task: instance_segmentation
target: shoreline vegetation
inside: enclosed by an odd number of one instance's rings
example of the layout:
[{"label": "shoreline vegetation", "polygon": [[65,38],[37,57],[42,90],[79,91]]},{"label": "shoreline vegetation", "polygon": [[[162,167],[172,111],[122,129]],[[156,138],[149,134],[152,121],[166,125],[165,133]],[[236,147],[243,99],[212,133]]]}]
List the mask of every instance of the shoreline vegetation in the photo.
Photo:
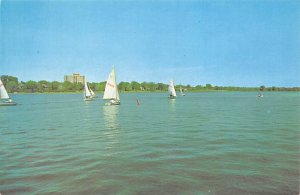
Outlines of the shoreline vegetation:
[{"label": "shoreline vegetation", "polygon": [[[6,88],[9,93],[46,93],[50,94],[61,93],[82,93],[84,85],[80,83],[72,83],[67,81],[63,82],[42,80],[40,81],[32,81],[32,80],[25,82],[19,81],[17,77],[5,75],[1,75],[1,79]],[[224,86],[213,86],[212,84],[198,85],[193,86],[189,85],[182,85],[180,84],[175,86],[176,91],[179,91],[182,87],[183,91],[194,92],[207,92],[230,91],[300,91],[300,87],[278,87],[274,86],[270,87],[261,86],[257,87],[246,87]],[[119,82],[118,87],[119,91],[128,93],[133,92],[166,92],[168,89],[168,84],[161,83],[147,82],[140,82],[142,83],[134,81],[130,82]],[[89,83],[90,88],[96,92],[103,92],[105,88],[106,81],[96,83],[98,82],[93,82]]]}]

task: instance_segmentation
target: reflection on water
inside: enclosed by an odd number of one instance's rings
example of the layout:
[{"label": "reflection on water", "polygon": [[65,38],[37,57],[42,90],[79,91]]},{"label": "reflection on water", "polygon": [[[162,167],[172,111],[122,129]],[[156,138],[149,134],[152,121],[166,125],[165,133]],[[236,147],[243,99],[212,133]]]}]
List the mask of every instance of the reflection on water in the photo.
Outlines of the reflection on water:
[{"label": "reflection on water", "polygon": [[103,106],[103,115],[106,129],[105,127],[104,136],[110,141],[106,142],[109,143],[107,147],[105,148],[112,148],[115,143],[118,143],[118,137],[117,137],[119,133],[119,124],[118,120],[119,106]]},{"label": "reflection on water", "polygon": [[93,107],[94,106],[93,103],[95,102],[91,101],[83,101],[83,105],[84,105],[81,111],[81,115],[82,114],[86,117],[83,117],[83,120],[86,122],[91,122],[93,119],[90,117],[92,116],[94,112]]},{"label": "reflection on water", "polygon": [[169,99],[169,103],[170,107],[169,105],[171,111],[173,111],[171,112],[175,111],[175,107],[176,99]]}]

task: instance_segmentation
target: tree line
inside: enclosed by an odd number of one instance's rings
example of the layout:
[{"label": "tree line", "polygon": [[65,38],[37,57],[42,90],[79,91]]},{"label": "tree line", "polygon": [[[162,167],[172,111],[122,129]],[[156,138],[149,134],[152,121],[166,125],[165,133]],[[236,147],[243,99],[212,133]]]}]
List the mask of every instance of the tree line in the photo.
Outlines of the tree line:
[{"label": "tree line", "polygon": [[[62,82],[56,81],[52,81],[52,82],[44,80],[38,81],[33,81],[31,80],[26,82],[22,81],[19,81],[17,77],[5,75],[1,75],[1,79],[8,92],[11,93],[18,92],[31,93],[40,92],[38,93],[65,92],[78,92],[83,91],[84,85],[80,83],[73,83],[66,81]],[[263,86],[255,87],[245,87],[223,86],[214,86],[210,84],[206,84],[204,85],[198,85],[194,86],[188,85],[176,85],[175,88],[178,92],[181,87],[185,91],[197,92],[198,91],[300,91],[300,87],[294,87],[290,88],[286,87],[274,87],[276,86],[268,87]],[[151,82],[141,82],[133,81],[131,82],[120,82],[118,85],[119,90],[122,92],[143,92],[141,91],[150,92],[168,91],[168,84]],[[97,82],[88,83],[91,89],[97,92],[103,92],[105,88],[106,81],[97,83]]]}]

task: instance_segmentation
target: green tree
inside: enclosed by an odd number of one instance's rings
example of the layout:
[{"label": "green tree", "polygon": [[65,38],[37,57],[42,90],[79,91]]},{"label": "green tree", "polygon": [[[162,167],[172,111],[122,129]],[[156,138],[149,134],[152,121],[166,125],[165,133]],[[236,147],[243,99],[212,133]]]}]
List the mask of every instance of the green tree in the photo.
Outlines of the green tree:
[{"label": "green tree", "polygon": [[120,82],[119,85],[119,90],[124,91],[132,91],[132,88],[131,83],[127,82]]},{"label": "green tree", "polygon": [[6,83],[6,88],[8,92],[12,93],[18,91],[18,84],[15,80],[11,80]]},{"label": "green tree", "polygon": [[84,89],[84,85],[81,83],[73,83],[72,88],[71,90],[74,91],[82,91]]},{"label": "green tree", "polygon": [[2,75],[1,78],[1,80],[6,87],[6,83],[8,83],[10,81],[15,81],[13,82],[18,83],[18,78],[16,77],[6,75]]},{"label": "green tree", "polygon": [[196,85],[195,88],[195,89],[199,90],[204,88],[200,85]]},{"label": "green tree", "polygon": [[31,81],[27,81],[25,84],[26,88],[27,89],[31,92],[33,92],[37,91],[37,82],[30,80]]},{"label": "green tree", "polygon": [[121,91],[125,91],[125,82],[120,82],[118,86],[118,89]]},{"label": "green tree", "polygon": [[212,85],[210,84],[206,84],[206,86],[204,86],[208,89],[211,89],[212,87]]},{"label": "green tree", "polygon": [[164,91],[166,91],[168,87],[168,85],[162,83],[158,83],[157,86],[157,90]]},{"label": "green tree", "polygon": [[154,83],[155,82],[151,82],[147,84],[149,85],[148,86],[150,90],[150,91],[154,91],[158,88],[158,84]]},{"label": "green tree", "polygon": [[39,92],[48,92],[50,87],[51,87],[51,83],[45,80],[42,80],[37,83],[37,87]]},{"label": "green tree", "polygon": [[141,87],[140,83],[136,82],[137,81],[132,81],[131,84],[132,90],[136,91],[139,90],[140,90],[140,85]]},{"label": "green tree", "polygon": [[19,83],[18,84],[18,91],[23,92],[27,91],[26,90],[26,83],[22,81]]},{"label": "green tree", "polygon": [[141,85],[142,89],[146,91],[149,89],[147,89],[148,85],[147,82],[142,82]]},{"label": "green tree", "polygon": [[95,90],[98,91],[104,91],[105,90],[106,82],[101,82],[97,84],[96,83]]},{"label": "green tree", "polygon": [[53,92],[58,92],[59,88],[59,87],[61,83],[57,81],[53,81],[51,84],[51,88]]},{"label": "green tree", "polygon": [[68,91],[69,92],[73,90],[73,84],[72,83],[68,81],[64,81],[62,85],[62,90],[64,91]]}]

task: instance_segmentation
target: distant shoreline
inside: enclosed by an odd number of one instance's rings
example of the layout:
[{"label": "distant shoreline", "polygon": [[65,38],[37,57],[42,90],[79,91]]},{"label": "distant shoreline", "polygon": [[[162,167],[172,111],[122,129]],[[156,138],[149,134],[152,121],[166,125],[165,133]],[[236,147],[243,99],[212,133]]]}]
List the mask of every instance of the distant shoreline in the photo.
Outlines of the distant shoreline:
[{"label": "distant shoreline", "polygon": [[[12,93],[8,93],[11,94],[15,95],[22,94],[44,94],[48,95],[65,94],[81,94],[84,92],[16,92]],[[222,92],[259,92],[257,91],[250,91],[252,90],[246,91],[238,91],[222,90],[209,90],[205,91],[189,91],[184,93],[203,93],[210,92],[208,93],[215,92],[215,93]],[[127,94],[134,93],[169,93],[166,91],[120,91],[121,95],[123,93]],[[273,93],[282,92],[300,92],[298,91],[263,91],[263,93],[270,93],[275,92]],[[105,92],[101,91],[102,92],[97,91],[94,93],[98,94],[102,94]]]},{"label": "distant shoreline", "polygon": [[[19,81],[17,77],[5,75],[1,75],[1,79],[6,89],[10,93],[40,93],[44,94],[79,93],[83,93],[84,86],[83,83],[72,83],[68,81],[61,82],[55,81],[48,81],[44,80],[38,81],[32,81],[32,80],[25,82]],[[214,92],[247,91],[263,92],[264,91],[300,91],[300,87],[287,87],[265,86],[263,85],[255,87],[247,87],[225,86],[219,86],[213,85],[208,83],[203,85],[198,84],[193,86],[188,84],[184,85],[180,84],[175,85],[175,89],[178,93],[179,91],[186,92]],[[124,81],[118,83],[118,89],[120,93],[150,93],[154,92],[159,93],[165,93],[168,91],[169,85],[164,83],[146,82],[147,81],[141,82],[134,81],[128,82],[122,82]],[[88,83],[88,86],[94,91],[98,93],[103,93],[106,85],[106,80],[98,83],[94,82]]]}]

